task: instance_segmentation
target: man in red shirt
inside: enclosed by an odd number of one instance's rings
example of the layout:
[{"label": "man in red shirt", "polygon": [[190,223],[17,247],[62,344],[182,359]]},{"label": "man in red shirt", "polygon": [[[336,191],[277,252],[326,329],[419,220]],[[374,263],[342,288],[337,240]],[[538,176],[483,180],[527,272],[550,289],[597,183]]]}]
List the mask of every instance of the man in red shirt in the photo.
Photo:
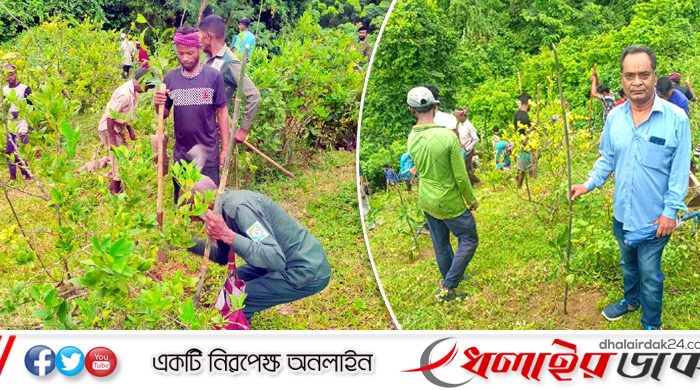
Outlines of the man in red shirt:
[{"label": "man in red shirt", "polygon": [[149,66],[149,55],[147,51],[142,47],[140,42],[136,42],[136,46],[138,50],[138,61],[139,67],[144,68],[148,68]]}]

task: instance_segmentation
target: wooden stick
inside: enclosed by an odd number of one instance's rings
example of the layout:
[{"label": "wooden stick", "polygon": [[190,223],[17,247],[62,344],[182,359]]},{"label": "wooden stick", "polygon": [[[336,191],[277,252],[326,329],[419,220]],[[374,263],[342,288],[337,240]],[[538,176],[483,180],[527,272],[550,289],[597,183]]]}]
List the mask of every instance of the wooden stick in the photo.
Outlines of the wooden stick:
[{"label": "wooden stick", "polygon": [[[562,112],[563,125],[567,163],[567,188],[570,189],[572,185],[571,162],[568,127],[566,113],[565,101],[563,91],[561,71],[559,62],[558,53],[556,46],[552,44],[553,51],[557,73],[558,90]],[[567,243],[565,254],[564,265],[566,271],[568,271],[570,261],[572,244],[571,240],[572,222],[573,215],[572,208],[572,202],[571,197],[568,197],[568,220]],[[564,314],[568,314],[567,312],[569,285],[570,284],[565,282],[564,307]]]},{"label": "wooden stick", "polygon": [[[589,100],[588,121],[588,129],[590,134],[592,135],[593,131],[592,126],[592,108],[593,96],[589,96]],[[594,72],[597,76],[597,64],[594,64],[593,69],[593,74]]]},{"label": "wooden stick", "polygon": [[258,25],[256,25],[256,29],[255,36],[256,42],[258,38],[259,29],[259,25],[263,8],[264,0],[261,0],[260,4],[259,5],[259,10]]},{"label": "wooden stick", "polygon": [[523,93],[522,88],[521,73],[519,72],[517,73],[518,79],[519,91],[521,95]]},{"label": "wooden stick", "polygon": [[592,104],[593,98],[591,97],[593,96],[589,97],[589,101],[588,120],[588,129],[591,134],[592,132]]},{"label": "wooden stick", "polygon": [[236,187],[237,190],[240,190],[240,186],[239,167],[239,149],[237,143],[234,147],[234,152],[233,150],[234,158],[234,162],[233,160],[234,168],[234,175]]},{"label": "wooden stick", "polygon": [[[233,147],[235,143],[235,136],[238,131],[238,120],[240,113],[240,106],[243,95],[245,72],[247,60],[245,55],[241,57],[241,67],[237,91],[235,96],[233,116],[230,121],[232,128],[229,135],[229,141],[225,157],[223,169],[220,175],[220,181],[216,195],[213,212],[220,215],[222,214],[222,197],[226,187],[229,169],[231,162]],[[212,239],[208,236],[206,244],[201,266],[200,273],[193,301],[195,309],[199,306],[199,300],[201,295],[201,291],[208,271],[209,261],[209,256],[211,252]],[[248,45],[245,45],[244,50],[248,50]]]},{"label": "wooden stick", "polygon": [[[158,109],[157,140],[158,145],[157,164],[157,218],[158,228],[162,233],[163,229],[163,195],[164,185],[163,181],[164,173],[164,147],[163,143],[164,139],[164,134],[163,130],[165,105],[160,105]],[[158,263],[163,263],[167,262],[167,258],[163,250],[159,248],[157,253]],[[163,82],[160,86],[160,92],[165,93],[167,87]]]},{"label": "wooden stick", "polygon": [[536,89],[537,102],[536,109],[536,126],[539,126],[540,124],[540,85],[538,82]]},{"label": "wooden stick", "polygon": [[287,176],[293,179],[295,178],[295,175],[276,162],[271,158],[259,150],[247,141],[245,139],[242,143],[249,149],[253,152],[267,161]]},{"label": "wooden stick", "polygon": [[209,4],[209,0],[202,0],[198,14],[196,26],[194,27],[198,26],[202,18],[204,12],[206,8]]}]

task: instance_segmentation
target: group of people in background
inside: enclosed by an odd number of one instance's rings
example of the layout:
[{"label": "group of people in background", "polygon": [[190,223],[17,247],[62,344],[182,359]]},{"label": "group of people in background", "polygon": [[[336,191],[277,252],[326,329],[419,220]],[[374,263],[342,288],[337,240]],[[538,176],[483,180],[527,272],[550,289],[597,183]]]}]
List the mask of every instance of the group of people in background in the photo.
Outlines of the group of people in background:
[{"label": "group of people in background", "polygon": [[137,69],[142,68],[149,68],[149,53],[142,45],[140,41],[138,41],[134,44],[125,33],[120,33],[120,49],[122,56],[122,78],[126,80],[129,76],[131,71],[134,66],[135,61],[137,65]]},{"label": "group of people in background", "polygon": [[[676,227],[677,220],[687,209],[684,200],[688,190],[691,145],[688,102],[696,100],[689,78],[680,86],[681,75],[675,71],[667,77],[656,78],[656,58],[652,49],[644,46],[630,46],[624,49],[620,59],[621,83],[621,99],[616,101],[608,86],[601,84],[595,67],[592,74],[591,97],[599,99],[603,105],[602,116],[605,125],[600,140],[600,157],[595,163],[587,181],[571,188],[570,197],[575,200],[584,194],[602,186],[614,171],[615,177],[613,232],[619,246],[624,288],[623,298],[603,308],[602,315],[611,322],[641,307],[642,311],[641,325],[645,329],[660,329],[664,277],[661,267],[662,253]],[[408,137],[407,153],[402,156],[399,179],[419,177],[418,203],[428,223],[441,278],[436,297],[447,302],[465,297],[457,289],[478,246],[479,240],[473,213],[479,205],[472,187],[480,182],[473,171],[474,148],[479,142],[478,133],[467,117],[468,109],[456,109],[453,115],[439,110],[439,91],[433,85],[414,87],[407,93],[407,105],[416,122]],[[519,98],[519,107],[513,118],[513,127],[525,138],[537,130],[529,118],[530,94],[522,93]],[[492,140],[497,169],[510,167],[513,143],[501,139],[499,128],[494,126]],[[533,175],[537,165],[537,151],[522,147],[516,158],[518,188],[527,174]],[[627,233],[650,230],[650,236],[633,244],[627,239]],[[396,186],[397,178],[391,166],[387,164],[384,169],[388,186]],[[457,239],[457,251],[453,250],[449,240],[452,233]],[[403,176],[409,166],[411,176]]]},{"label": "group of people in background", "polygon": [[[22,174],[26,180],[31,180],[32,176],[25,161],[19,153],[20,145],[26,145],[29,141],[29,127],[27,121],[19,116],[20,111],[17,105],[10,103],[7,114],[9,118],[7,131],[5,152],[9,169],[10,179],[13,181],[17,179],[17,166],[19,165]],[[2,69],[6,76],[7,85],[3,86],[2,90],[3,96],[7,99],[13,95],[17,102],[24,101],[31,105],[30,96],[32,92],[31,88],[27,85],[21,82],[18,76],[16,66],[10,63],[2,64]]]}]

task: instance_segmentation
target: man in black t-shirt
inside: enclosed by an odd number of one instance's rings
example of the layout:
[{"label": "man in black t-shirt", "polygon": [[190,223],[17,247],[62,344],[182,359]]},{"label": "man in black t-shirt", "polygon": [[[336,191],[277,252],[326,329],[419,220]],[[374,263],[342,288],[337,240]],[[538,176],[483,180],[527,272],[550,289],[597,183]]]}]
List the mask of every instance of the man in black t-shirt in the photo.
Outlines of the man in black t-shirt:
[{"label": "man in black t-shirt", "polygon": [[[154,99],[157,111],[158,105],[165,104],[165,117],[173,108],[175,142],[173,154],[174,161],[192,162],[192,157],[188,152],[196,145],[203,145],[202,155],[205,161],[197,164],[203,166],[201,173],[219,184],[219,171],[225,159],[230,130],[224,80],[221,74],[213,68],[203,66],[199,61],[201,46],[196,29],[186,25],[177,30],[174,41],[178,58],[181,68],[174,70],[167,74],[164,81],[168,89],[165,94],[156,91]],[[179,184],[173,178],[174,190],[174,197],[176,204],[180,188]]]},{"label": "man in black t-shirt", "polygon": [[[514,128],[521,134],[526,137],[523,145],[521,146],[524,148],[527,143],[527,136],[531,131],[531,123],[528,112],[529,110],[529,101],[532,97],[527,93],[522,93],[519,98],[520,104],[519,110],[514,114]],[[533,167],[533,161],[532,152],[522,148],[516,160],[516,165],[518,169],[518,172],[516,180],[518,188],[521,188],[525,177],[525,172],[531,171]]]}]

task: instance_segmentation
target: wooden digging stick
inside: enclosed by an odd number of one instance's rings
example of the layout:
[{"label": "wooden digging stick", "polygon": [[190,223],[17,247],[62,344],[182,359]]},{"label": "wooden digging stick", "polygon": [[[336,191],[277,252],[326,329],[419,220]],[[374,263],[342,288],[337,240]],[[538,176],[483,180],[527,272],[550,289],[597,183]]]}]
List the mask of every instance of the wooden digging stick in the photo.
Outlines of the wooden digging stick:
[{"label": "wooden digging stick", "polygon": [[[164,144],[163,146],[164,136],[163,128],[164,122],[164,115],[165,105],[159,105],[158,110],[157,139],[158,146],[157,163],[157,218],[158,228],[162,233],[163,227],[163,189],[164,185],[163,181],[164,173]],[[167,258],[163,249],[159,248],[157,254],[158,263],[162,264],[167,262]],[[165,93],[166,89],[166,85],[163,82],[160,86],[160,92]]]},{"label": "wooden digging stick", "polygon": [[[240,113],[240,106],[243,95],[245,71],[247,63],[246,57],[244,54],[241,58],[241,67],[237,91],[235,96],[233,117],[230,121],[231,129],[229,136],[229,141],[226,152],[223,169],[220,175],[220,181],[215,200],[213,212],[219,215],[222,215],[222,197],[226,187],[229,169],[231,161],[233,146],[235,143],[235,135],[239,129],[238,124],[238,120]],[[201,266],[200,273],[193,301],[195,309],[199,306],[199,301],[202,289],[208,270],[212,241],[211,237],[207,237],[207,240]],[[248,45],[245,45],[244,52],[248,50]]]},{"label": "wooden digging stick", "polygon": [[244,140],[242,143],[249,149],[253,152],[267,161],[287,176],[293,179],[295,178],[295,175],[276,162],[270,157],[265,154],[252,145],[248,141]]}]

